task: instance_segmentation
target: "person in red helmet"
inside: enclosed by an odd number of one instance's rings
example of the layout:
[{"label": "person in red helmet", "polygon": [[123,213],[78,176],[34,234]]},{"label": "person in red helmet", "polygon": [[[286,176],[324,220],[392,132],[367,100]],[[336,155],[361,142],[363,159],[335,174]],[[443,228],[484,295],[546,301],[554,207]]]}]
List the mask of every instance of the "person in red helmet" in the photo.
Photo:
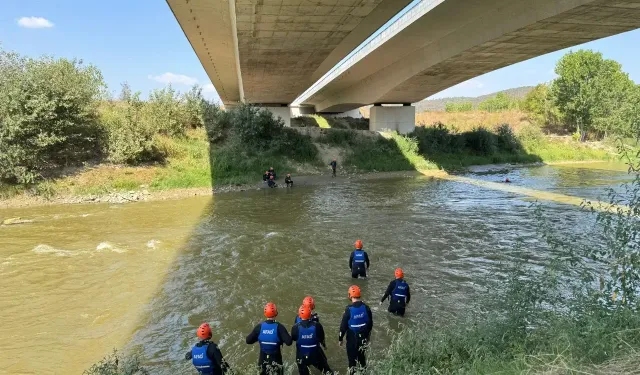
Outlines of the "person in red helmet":
[{"label": "person in red helmet", "polygon": [[355,242],[355,250],[351,253],[349,261],[349,267],[351,270],[352,278],[356,278],[360,277],[365,278],[367,277],[367,271],[370,265],[368,254],[363,249],[363,243],[360,239]]},{"label": "person in red helmet", "polygon": [[[308,307],[311,311],[311,315],[310,320],[313,322],[319,323],[319,317],[317,313],[313,311],[315,308],[315,302],[312,296],[307,296],[303,299],[302,306]],[[294,324],[300,323],[301,319],[299,315],[297,315]]]},{"label": "person in red helmet", "polygon": [[404,316],[405,312],[405,309],[411,298],[409,285],[404,279],[404,271],[400,268],[395,269],[395,279],[390,282],[386,291],[381,300],[380,304],[382,304],[389,296],[390,300],[388,311],[396,315]]},{"label": "person in red helmet", "polygon": [[206,323],[200,325],[197,331],[197,336],[202,340],[195,344],[192,348],[185,356],[185,360],[191,360],[193,365],[200,374],[209,375],[214,375],[225,374],[229,371],[229,367],[216,344],[211,340],[212,332],[210,325]]},{"label": "person in red helmet", "polygon": [[365,303],[361,301],[361,291],[358,286],[354,285],[348,289],[348,296],[352,303],[346,308],[341,321],[339,337],[339,345],[342,346],[344,336],[346,335],[347,341],[346,347],[349,367],[348,374],[354,374],[358,371],[366,368],[366,350],[370,337],[373,326],[373,318],[370,308]]},{"label": "person in red helmet", "polygon": [[299,308],[298,315],[300,321],[293,326],[291,334],[294,341],[296,341],[296,361],[298,369],[300,375],[310,375],[309,366],[312,366],[320,370],[322,374],[333,374],[323,350],[320,345],[326,349],[324,329],[320,323],[311,320],[312,316],[311,308],[304,305]]},{"label": "person in red helmet", "polygon": [[285,327],[274,319],[278,316],[277,306],[273,303],[266,303],[264,310],[264,314],[267,319],[262,323],[256,326],[246,339],[246,344],[252,344],[259,342],[260,346],[259,365],[261,369],[261,375],[268,375],[283,374],[284,372],[281,350],[281,346],[284,344],[288,346],[292,345],[292,339]]}]

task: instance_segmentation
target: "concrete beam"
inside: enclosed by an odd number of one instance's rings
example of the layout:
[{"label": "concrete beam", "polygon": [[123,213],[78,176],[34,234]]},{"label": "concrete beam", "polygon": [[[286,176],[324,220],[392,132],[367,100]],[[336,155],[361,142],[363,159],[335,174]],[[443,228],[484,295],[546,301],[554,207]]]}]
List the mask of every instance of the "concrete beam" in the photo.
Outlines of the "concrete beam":
[{"label": "concrete beam", "polygon": [[241,74],[237,52],[237,46],[235,25],[234,0],[166,0],[169,6],[187,38],[225,106],[243,102]]},{"label": "concrete beam", "polygon": [[285,127],[291,127],[291,109],[287,106],[263,106],[261,107],[271,112],[274,118],[279,118],[283,120]]},{"label": "concrete beam", "polygon": [[357,63],[306,101],[305,104],[313,104],[319,112],[344,111],[375,102],[394,103],[419,101],[442,90],[476,76],[540,55],[640,27],[640,0],[618,0],[614,1],[596,0],[436,0],[441,3]]},{"label": "concrete beam", "polygon": [[370,118],[369,129],[372,131],[386,131],[384,130],[396,131],[401,134],[407,134],[412,132],[415,128],[415,122],[416,108],[413,106],[373,106],[370,110]]}]

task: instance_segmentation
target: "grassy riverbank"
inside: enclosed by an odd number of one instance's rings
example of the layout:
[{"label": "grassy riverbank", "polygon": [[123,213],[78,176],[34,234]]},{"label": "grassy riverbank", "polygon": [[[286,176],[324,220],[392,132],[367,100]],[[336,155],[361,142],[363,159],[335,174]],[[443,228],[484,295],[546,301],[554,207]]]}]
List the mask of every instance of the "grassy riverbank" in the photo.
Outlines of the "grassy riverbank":
[{"label": "grassy riverbank", "polygon": [[[339,173],[346,174],[418,170],[458,170],[467,166],[488,164],[610,160],[615,159],[614,153],[601,143],[578,143],[566,137],[550,137],[529,128],[516,133],[500,134],[496,131],[474,130],[457,134],[443,127],[420,127],[409,137],[391,133],[378,134],[366,131],[334,129],[286,129],[285,143],[272,149],[267,146],[260,149],[232,137],[220,142],[210,143],[205,129],[191,129],[181,137],[158,136],[155,141],[158,150],[166,156],[163,162],[134,166],[98,163],[63,170],[55,177],[46,178],[32,185],[14,185],[0,184],[0,199],[37,197],[41,199],[57,199],[69,197],[103,196],[119,192],[140,191],[159,192],[177,189],[210,188],[223,189],[241,184],[247,188],[260,185],[262,172],[272,165],[280,175],[291,173],[295,176],[311,176],[329,173],[327,165],[332,158],[338,158]],[[288,153],[280,152],[284,147]]]}]

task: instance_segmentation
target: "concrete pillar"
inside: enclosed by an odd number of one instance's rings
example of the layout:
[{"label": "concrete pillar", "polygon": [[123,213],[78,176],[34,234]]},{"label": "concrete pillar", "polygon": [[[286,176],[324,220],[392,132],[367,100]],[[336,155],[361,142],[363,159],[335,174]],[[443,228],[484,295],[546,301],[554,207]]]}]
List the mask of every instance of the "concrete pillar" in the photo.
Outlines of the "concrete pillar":
[{"label": "concrete pillar", "polygon": [[294,106],[290,107],[291,111],[291,115],[293,118],[302,117],[302,116],[315,114],[315,107],[311,106]]},{"label": "concrete pillar", "polygon": [[291,109],[287,106],[271,107],[273,106],[265,106],[261,108],[263,108],[269,110],[275,118],[280,117],[284,122],[285,127],[291,127]]},{"label": "concrete pillar", "polygon": [[414,106],[389,106],[385,107],[376,105],[370,108],[370,122],[369,129],[372,131],[380,131],[387,130],[396,131],[401,134],[411,133],[415,128],[415,120],[416,110]]}]

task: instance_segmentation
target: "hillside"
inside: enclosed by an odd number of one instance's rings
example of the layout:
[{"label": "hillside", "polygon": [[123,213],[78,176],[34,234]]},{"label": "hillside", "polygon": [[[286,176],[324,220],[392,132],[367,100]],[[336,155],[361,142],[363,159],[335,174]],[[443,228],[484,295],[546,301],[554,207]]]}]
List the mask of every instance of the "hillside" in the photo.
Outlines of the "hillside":
[{"label": "hillside", "polygon": [[490,94],[474,97],[455,97],[436,99],[426,99],[415,104],[417,113],[429,111],[444,111],[447,103],[456,102],[472,102],[476,106],[483,101],[496,96],[499,93],[503,93],[516,98],[523,98],[535,87],[531,86],[525,86],[523,87],[513,88]]}]

